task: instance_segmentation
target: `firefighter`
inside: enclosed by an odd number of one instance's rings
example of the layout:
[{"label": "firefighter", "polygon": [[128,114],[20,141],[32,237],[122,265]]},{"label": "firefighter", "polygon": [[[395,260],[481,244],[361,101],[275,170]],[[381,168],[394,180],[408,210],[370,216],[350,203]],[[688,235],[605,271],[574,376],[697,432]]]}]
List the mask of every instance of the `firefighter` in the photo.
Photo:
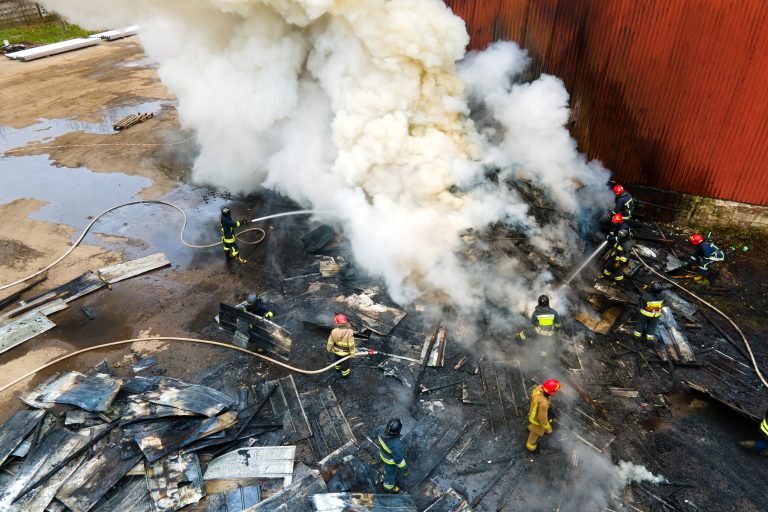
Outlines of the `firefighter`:
[{"label": "firefighter", "polygon": [[632,244],[628,229],[623,228],[616,232],[616,240],[613,247],[606,257],[606,263],[602,274],[607,278],[611,278],[616,282],[621,282],[624,278],[624,270],[628,264],[629,257],[632,249]]},{"label": "firefighter", "polygon": [[[342,314],[337,314],[334,319],[337,327],[332,330],[327,342],[327,351],[333,353],[337,362],[347,356],[355,353],[355,342],[353,336],[353,331],[348,322],[347,318]],[[351,363],[349,359],[336,365],[335,370],[339,372],[343,378],[349,377],[351,370]]]},{"label": "firefighter", "polygon": [[557,311],[550,307],[549,297],[545,294],[538,297],[538,303],[533,312],[531,318],[531,323],[534,333],[533,335],[529,329],[524,329],[516,335],[520,341],[524,341],[528,338],[533,336],[550,337],[555,336],[556,332],[561,328],[560,319]]},{"label": "firefighter", "polygon": [[694,233],[689,238],[690,243],[694,246],[695,253],[689,259],[684,266],[697,265],[699,274],[693,279],[703,284],[710,284],[710,279],[709,266],[715,262],[719,262],[724,260],[724,254],[722,250],[713,243],[703,238],[700,233]]},{"label": "firefighter", "polygon": [[264,318],[268,320],[274,317],[274,313],[270,309],[267,303],[255,294],[251,293],[247,297],[246,303],[243,305],[242,309],[247,312]]},{"label": "firefighter", "polygon": [[634,209],[633,197],[626,191],[622,185],[618,184],[613,187],[613,191],[615,195],[615,205],[611,213],[612,215],[621,214],[625,220],[631,220]]},{"label": "firefighter", "polygon": [[532,452],[536,451],[538,439],[544,435],[552,432],[552,421],[549,417],[549,410],[552,395],[560,389],[560,383],[556,380],[550,379],[545,381],[542,385],[536,386],[531,393],[531,401],[528,419],[529,423],[528,428],[529,434],[525,446],[528,450]]},{"label": "firefighter", "polygon": [[764,418],[760,425],[760,429],[763,435],[759,440],[749,440],[738,443],[743,447],[761,452],[763,455],[768,456],[768,410],[765,411]]},{"label": "firefighter", "polygon": [[221,210],[220,230],[222,235],[223,248],[228,261],[235,260],[240,263],[248,262],[240,256],[235,234],[235,228],[250,225],[250,220],[242,220],[236,221],[232,219],[230,209],[224,206]]},{"label": "firefighter", "polygon": [[383,488],[386,492],[397,493],[401,490],[396,484],[396,478],[398,470],[403,471],[403,476],[407,476],[410,472],[409,468],[405,459],[404,448],[400,434],[402,427],[401,419],[393,418],[388,421],[385,429],[377,434],[377,443],[380,457],[385,465],[385,475],[383,483]]},{"label": "firefighter", "polygon": [[648,287],[641,300],[640,316],[635,326],[633,334],[636,338],[641,338],[644,333],[647,341],[655,341],[656,336],[656,331],[664,302],[661,293],[663,289],[662,285],[658,282],[654,280]]},{"label": "firefighter", "polygon": [[624,229],[630,237],[631,235],[631,231],[629,225],[626,221],[622,214],[618,213],[611,216],[611,225],[609,233],[606,238],[607,242],[614,244],[618,239],[618,233]]}]

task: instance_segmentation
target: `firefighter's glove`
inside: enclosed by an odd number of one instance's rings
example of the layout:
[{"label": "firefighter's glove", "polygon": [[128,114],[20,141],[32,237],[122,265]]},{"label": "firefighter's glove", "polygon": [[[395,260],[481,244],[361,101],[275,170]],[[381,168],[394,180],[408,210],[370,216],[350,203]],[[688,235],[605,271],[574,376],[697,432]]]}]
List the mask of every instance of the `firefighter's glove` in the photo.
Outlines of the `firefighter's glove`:
[{"label": "firefighter's glove", "polygon": [[274,317],[274,313],[272,311],[268,311],[264,316],[265,319],[270,319]]},{"label": "firefighter's glove", "polygon": [[249,225],[251,222],[250,220],[245,219],[241,221],[241,223],[244,227],[245,226]]},{"label": "firefighter's glove", "polygon": [[525,341],[526,338],[525,333],[524,331],[521,331],[515,335],[515,338],[519,340],[521,343]]}]

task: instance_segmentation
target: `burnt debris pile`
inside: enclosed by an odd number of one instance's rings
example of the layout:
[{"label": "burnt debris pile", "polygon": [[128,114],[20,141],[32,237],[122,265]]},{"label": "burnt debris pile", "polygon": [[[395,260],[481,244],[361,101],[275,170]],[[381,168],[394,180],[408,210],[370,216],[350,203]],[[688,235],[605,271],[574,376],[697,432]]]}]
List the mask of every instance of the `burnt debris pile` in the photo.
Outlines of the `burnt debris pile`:
[{"label": "burnt debris pile", "polygon": [[[596,259],[567,289],[550,292],[563,324],[555,336],[522,339],[515,335],[530,324],[528,302],[534,302],[543,273],[550,290],[566,281],[576,263],[565,251],[547,251],[513,226],[495,223],[484,230],[464,233],[461,258],[480,267],[503,268],[512,262],[519,289],[530,289],[530,295],[504,305],[503,294],[488,298],[486,309],[476,315],[431,296],[400,307],[387,294],[382,282],[357,269],[348,248],[331,226],[303,229],[278,250],[284,262],[278,275],[252,285],[264,291],[258,298],[259,311],[249,311],[249,302],[220,304],[216,323],[212,320],[202,334],[301,368],[321,368],[334,361],[325,345],[336,314],[343,313],[351,328],[356,350],[366,354],[353,359],[348,378],[334,371],[313,375],[299,373],[235,352],[224,367],[205,368],[205,374],[184,382],[165,371],[163,353],[135,355],[132,364],[99,364],[94,368],[60,372],[18,395],[24,406],[0,427],[0,510],[76,512],[203,510],[215,512],[250,511],[339,511],[352,510],[458,512],[494,510],[668,510],[700,507],[713,495],[663,453],[678,450],[697,458],[697,436],[671,426],[679,391],[699,390],[748,418],[758,418],[766,405],[755,374],[725,325],[682,292],[666,288],[655,342],[633,337],[644,287],[657,278],[632,255],[619,284],[600,277],[603,261]],[[643,262],[666,274],[686,256],[672,242],[683,234],[637,222],[633,247]],[[378,435],[391,418],[399,418],[408,471],[398,474],[399,494],[386,494]],[[550,378],[561,382],[550,411],[553,433],[542,438],[535,453],[526,450],[532,389]],[[711,299],[728,291],[713,285],[705,290]]]}]

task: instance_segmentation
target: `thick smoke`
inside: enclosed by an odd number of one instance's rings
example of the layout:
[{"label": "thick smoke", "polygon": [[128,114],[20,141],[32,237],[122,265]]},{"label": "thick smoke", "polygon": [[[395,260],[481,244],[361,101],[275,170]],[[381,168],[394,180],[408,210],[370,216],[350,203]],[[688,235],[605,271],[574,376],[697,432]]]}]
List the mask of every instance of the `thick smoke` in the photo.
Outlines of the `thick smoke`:
[{"label": "thick smoke", "polygon": [[[511,42],[463,57],[468,38],[464,24],[439,0],[137,0],[47,0],[46,5],[90,29],[140,23],[142,44],[159,65],[159,77],[178,98],[181,125],[194,131],[200,146],[193,179],[237,193],[248,193],[266,185],[307,206],[333,212],[350,241],[357,262],[370,273],[384,278],[394,299],[403,304],[428,296],[473,312],[489,300],[522,312],[530,300],[530,279],[518,275],[515,261],[486,264],[467,263],[464,235],[500,221],[530,236],[531,244],[544,254],[573,259],[580,233],[587,229],[594,212],[608,206],[607,171],[580,155],[565,126],[569,116],[567,92],[559,79],[546,75],[524,84],[519,78],[529,62],[524,52]],[[508,181],[540,191],[553,208],[549,220],[541,221]],[[546,288],[553,277],[546,273],[536,277],[536,291]]]}]

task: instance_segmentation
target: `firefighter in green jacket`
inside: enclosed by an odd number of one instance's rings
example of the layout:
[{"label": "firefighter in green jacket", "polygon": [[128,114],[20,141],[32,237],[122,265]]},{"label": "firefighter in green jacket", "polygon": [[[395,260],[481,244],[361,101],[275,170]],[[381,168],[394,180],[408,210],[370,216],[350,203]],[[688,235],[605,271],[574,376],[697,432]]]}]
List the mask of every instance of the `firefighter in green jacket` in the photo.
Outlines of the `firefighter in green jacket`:
[{"label": "firefighter in green jacket", "polygon": [[384,430],[377,433],[377,444],[380,458],[385,465],[385,475],[383,483],[383,487],[386,492],[397,493],[400,491],[400,487],[396,485],[396,479],[398,471],[402,472],[405,477],[410,473],[405,457],[403,444],[400,434],[402,427],[401,420],[394,418],[389,420]]},{"label": "firefighter in green jacket", "polygon": [[561,327],[560,318],[556,310],[550,307],[549,297],[545,294],[538,297],[538,304],[535,308],[531,318],[531,325],[533,328],[533,333],[528,329],[524,329],[517,334],[517,338],[523,341],[533,336],[548,337],[553,337]]},{"label": "firefighter in green jacket", "polygon": [[240,256],[235,233],[235,228],[248,225],[251,221],[243,220],[236,221],[232,219],[230,209],[224,206],[221,210],[220,228],[223,246],[227,261],[234,260],[240,263],[248,262]]}]

